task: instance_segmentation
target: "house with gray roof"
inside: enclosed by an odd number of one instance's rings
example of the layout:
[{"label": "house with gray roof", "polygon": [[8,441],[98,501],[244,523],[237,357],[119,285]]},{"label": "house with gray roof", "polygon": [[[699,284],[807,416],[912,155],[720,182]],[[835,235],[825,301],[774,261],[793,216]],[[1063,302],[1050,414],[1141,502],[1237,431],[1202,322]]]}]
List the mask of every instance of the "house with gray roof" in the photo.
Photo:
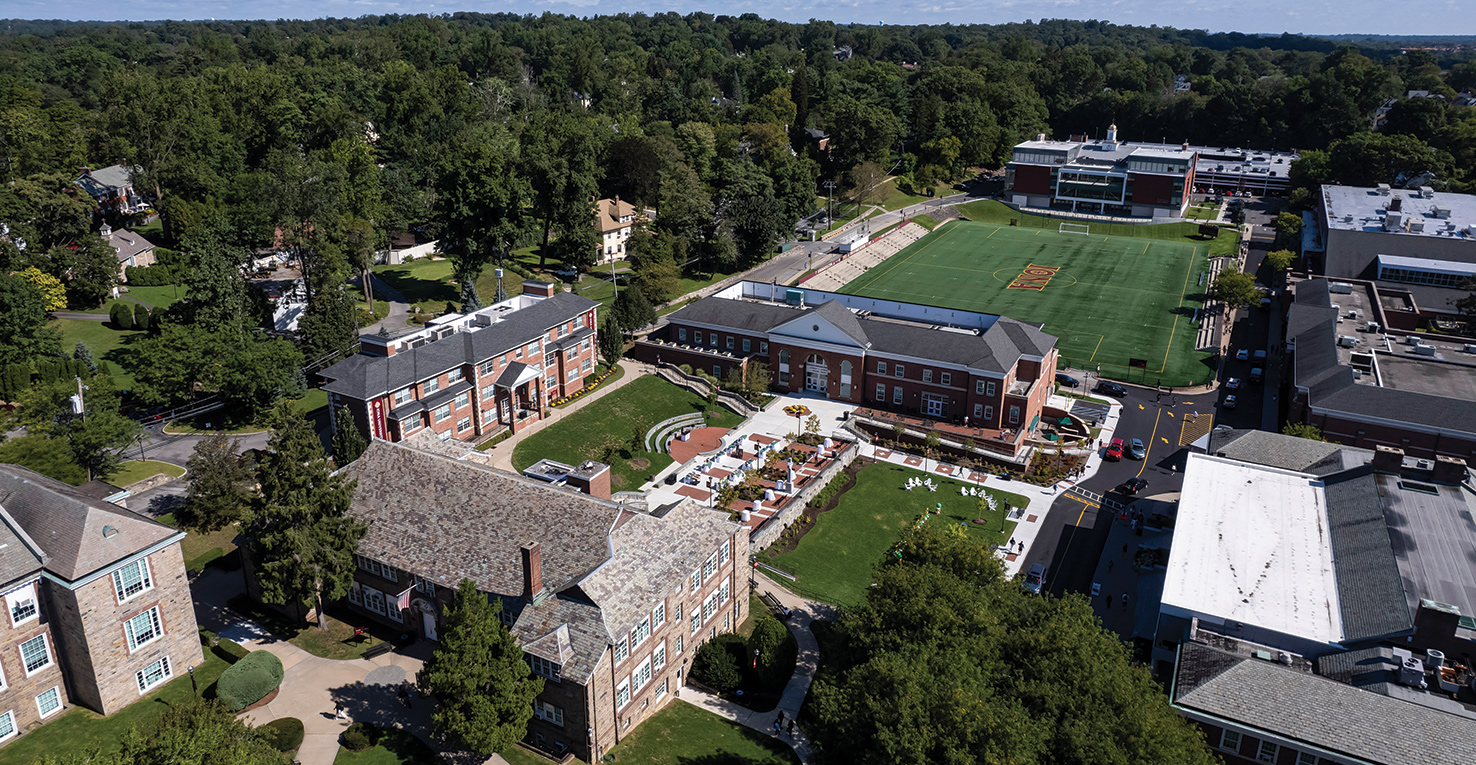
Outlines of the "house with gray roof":
[{"label": "house with gray roof", "polygon": [[734,629],[748,616],[748,579],[734,552],[747,550],[746,527],[690,499],[654,512],[414,447],[413,443],[375,440],[360,458],[340,471],[358,482],[350,512],[369,526],[358,548],[356,578],[347,600],[352,610],[429,640],[437,640],[443,631],[442,614],[462,579],[501,604],[503,621],[521,644],[532,672],[546,679],[526,741],[557,758],[569,753],[592,763],[675,696],[700,643]]},{"label": "house with gray roof", "polygon": [[147,207],[145,200],[135,191],[133,177],[141,171],[141,167],[118,164],[95,170],[84,166],[75,182],[92,197],[104,215],[116,214],[131,215],[144,211]]},{"label": "house with gray roof", "polygon": [[[954,422],[968,421],[974,427],[1014,433],[1035,428],[1053,386],[1058,357],[1055,337],[1042,332],[1040,326],[1001,316],[801,288],[783,288],[767,283],[743,281],[703,298],[668,316],[668,323],[637,343],[637,356],[652,363],[686,364],[723,379],[732,374],[747,375],[762,367],[771,387],[788,392],[808,392],[874,409]],[[1022,439],[1004,439],[1001,443],[1023,444]]]},{"label": "house with gray roof", "polygon": [[71,706],[78,705],[109,715],[146,696],[189,667],[204,661],[180,544],[185,534],[100,498],[94,487],[73,487],[16,465],[0,465],[0,595],[8,615],[0,618],[0,746],[41,726]]},{"label": "house with gray roof", "polygon": [[516,432],[547,415],[552,405],[582,389],[594,374],[597,351],[597,302],[560,290],[556,284],[525,280],[522,294],[466,314],[451,314],[431,320],[423,328],[396,335],[365,335],[360,338],[360,352],[320,372],[333,411],[347,406],[361,431],[373,438],[398,441],[424,429],[441,438],[475,442],[509,429]]},{"label": "house with gray roof", "polygon": [[128,279],[128,268],[146,267],[154,264],[156,260],[154,252],[156,245],[138,233],[125,229],[113,229],[105,224],[99,231],[100,236],[116,251],[121,281],[126,283]]}]

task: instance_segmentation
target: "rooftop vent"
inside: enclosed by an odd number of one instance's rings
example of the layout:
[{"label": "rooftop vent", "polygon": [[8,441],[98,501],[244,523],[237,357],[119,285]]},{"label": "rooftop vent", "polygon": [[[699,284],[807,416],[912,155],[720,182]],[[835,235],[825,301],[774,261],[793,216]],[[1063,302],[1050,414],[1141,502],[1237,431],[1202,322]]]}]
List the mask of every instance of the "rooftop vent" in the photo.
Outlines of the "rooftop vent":
[{"label": "rooftop vent", "polygon": [[105,525],[102,531],[104,538],[108,539],[115,536],[120,532],[117,528],[111,525]]},{"label": "rooftop vent", "polygon": [[1389,184],[1385,183],[1381,183],[1376,186],[1378,196],[1389,196],[1391,192],[1391,188]]},{"label": "rooftop vent", "polygon": [[1434,191],[1432,187],[1428,186],[1421,186],[1419,189],[1419,193],[1422,198],[1429,199],[1433,199],[1434,195]]}]

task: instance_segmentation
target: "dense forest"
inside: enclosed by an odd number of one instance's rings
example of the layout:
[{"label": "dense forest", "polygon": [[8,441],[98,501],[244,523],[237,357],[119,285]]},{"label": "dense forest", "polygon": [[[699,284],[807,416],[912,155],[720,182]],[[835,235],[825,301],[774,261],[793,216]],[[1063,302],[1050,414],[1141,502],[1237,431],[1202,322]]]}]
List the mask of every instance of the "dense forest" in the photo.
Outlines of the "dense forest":
[{"label": "dense forest", "polygon": [[[591,199],[615,196],[656,212],[655,222],[629,244],[637,297],[656,302],[677,296],[684,269],[729,272],[767,258],[831,184],[855,198],[893,176],[898,189],[924,194],[1007,162],[1012,144],[1036,134],[1095,134],[1114,121],[1125,138],[1302,150],[1292,203],[1303,205],[1318,182],[1372,183],[1416,177],[1443,188],[1468,189],[1476,163],[1476,109],[1456,105],[1456,94],[1476,88],[1476,63],[1466,51],[1435,53],[1376,44],[1362,48],[1301,36],[1270,37],[1068,21],[981,26],[869,26],[671,13],[590,18],[467,14],[302,21],[116,24],[11,21],[0,24],[0,339],[0,365],[64,353],[44,311],[97,308],[118,280],[112,249],[96,235],[99,225],[138,225],[139,220],[101,220],[73,182],[82,167],[133,165],[135,185],[162,219],[160,265],[129,270],[130,284],[179,284],[182,300],[142,320],[149,339],[132,343],[133,396],[153,405],[183,403],[201,391],[220,391],[251,412],[302,382],[262,372],[348,346],[360,326],[347,284],[369,266],[390,232],[414,231],[437,240],[452,263],[463,309],[481,304],[476,280],[489,265],[533,246],[539,259],[587,267],[597,246]],[[307,309],[295,340],[261,337],[265,300],[240,277],[253,252],[290,250],[304,274]],[[1380,133],[1369,132],[1375,109],[1412,89],[1441,97],[1398,100]],[[25,387],[19,371],[1,394]],[[826,148],[806,128],[829,136]]]}]

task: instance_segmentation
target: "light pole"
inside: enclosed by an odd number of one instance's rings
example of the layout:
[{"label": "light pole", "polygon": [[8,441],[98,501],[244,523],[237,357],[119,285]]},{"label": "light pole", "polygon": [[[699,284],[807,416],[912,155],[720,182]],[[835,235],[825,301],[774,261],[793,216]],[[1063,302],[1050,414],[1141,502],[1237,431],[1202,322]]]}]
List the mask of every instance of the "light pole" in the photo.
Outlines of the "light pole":
[{"label": "light pole", "polygon": [[194,673],[195,669],[195,665],[188,665],[187,670],[191,680],[192,688],[194,695],[198,698],[199,694],[196,677]]}]

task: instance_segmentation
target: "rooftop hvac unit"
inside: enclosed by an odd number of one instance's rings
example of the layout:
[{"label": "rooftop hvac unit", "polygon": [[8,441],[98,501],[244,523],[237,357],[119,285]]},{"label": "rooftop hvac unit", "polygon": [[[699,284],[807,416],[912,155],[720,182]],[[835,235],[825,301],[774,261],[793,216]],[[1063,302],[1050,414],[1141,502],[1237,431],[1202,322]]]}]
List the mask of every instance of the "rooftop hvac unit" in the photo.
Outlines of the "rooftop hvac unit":
[{"label": "rooftop hvac unit", "polygon": [[1351,214],[1345,214],[1343,217],[1343,221],[1346,223],[1351,223],[1355,217]]},{"label": "rooftop hvac unit", "polygon": [[1434,195],[1434,191],[1432,187],[1428,186],[1421,186],[1419,189],[1419,193],[1422,198],[1429,199],[1433,199]]},{"label": "rooftop hvac unit", "polygon": [[1451,215],[1451,211],[1448,207],[1435,206],[1432,210],[1434,216],[1439,219],[1449,219]]},{"label": "rooftop hvac unit", "polygon": [[1434,464],[1432,460],[1426,459],[1417,459],[1414,466],[1419,470],[1433,470]]},{"label": "rooftop hvac unit", "polygon": [[1350,348],[1354,347],[1356,345],[1357,341],[1354,336],[1344,335],[1339,335],[1338,338],[1337,343],[1339,347]]},{"label": "rooftop hvac unit", "polygon": [[1418,355],[1430,356],[1434,357],[1436,350],[1436,346],[1424,344],[1419,344],[1414,347],[1412,352]]},{"label": "rooftop hvac unit", "polygon": [[1360,310],[1355,308],[1351,309],[1347,312],[1347,318],[1351,318],[1355,319],[1360,318]]},{"label": "rooftop hvac unit", "polygon": [[1402,211],[1402,196],[1394,195],[1389,202],[1387,208],[1390,211]]},{"label": "rooftop hvac unit", "polygon": [[1411,219],[1408,223],[1408,230],[1412,233],[1419,233],[1423,232],[1424,226],[1424,221],[1417,219]]},{"label": "rooftop hvac unit", "polygon": [[1403,221],[1403,215],[1397,212],[1388,212],[1383,219],[1383,225],[1386,231],[1398,231],[1402,229]]},{"label": "rooftop hvac unit", "polygon": [[1379,324],[1371,321],[1366,323],[1365,327],[1365,331],[1371,333],[1376,333],[1380,332],[1381,328]]},{"label": "rooftop hvac unit", "polygon": [[1376,188],[1378,195],[1385,196],[1389,196],[1391,191],[1390,185],[1386,183],[1379,183]]},{"label": "rooftop hvac unit", "polygon": [[1352,290],[1352,285],[1348,283],[1338,282],[1331,282],[1329,285],[1329,292],[1336,294],[1351,294]]},{"label": "rooftop hvac unit", "polygon": [[1351,370],[1355,380],[1359,380],[1363,375],[1362,370],[1355,368]]},{"label": "rooftop hvac unit", "polygon": [[1404,337],[1404,343],[1407,345],[1415,346],[1420,344],[1420,340],[1417,336],[1413,335],[1408,335]]},{"label": "rooftop hvac unit", "polygon": [[1465,344],[1463,347],[1463,352],[1469,353],[1476,354],[1476,344]]},{"label": "rooftop hvac unit", "polygon": [[1340,324],[1344,323],[1344,319],[1345,320],[1343,316],[1340,315],[1336,317],[1336,324]]},{"label": "rooftop hvac unit", "polygon": [[1427,684],[1424,678],[1424,669],[1422,661],[1411,657],[1402,660],[1399,678],[1401,684],[1411,687],[1425,689]]},{"label": "rooftop hvac unit", "polygon": [[1444,665],[1445,655],[1443,652],[1436,649],[1429,649],[1426,653],[1426,661],[1429,667],[1437,672]]}]

